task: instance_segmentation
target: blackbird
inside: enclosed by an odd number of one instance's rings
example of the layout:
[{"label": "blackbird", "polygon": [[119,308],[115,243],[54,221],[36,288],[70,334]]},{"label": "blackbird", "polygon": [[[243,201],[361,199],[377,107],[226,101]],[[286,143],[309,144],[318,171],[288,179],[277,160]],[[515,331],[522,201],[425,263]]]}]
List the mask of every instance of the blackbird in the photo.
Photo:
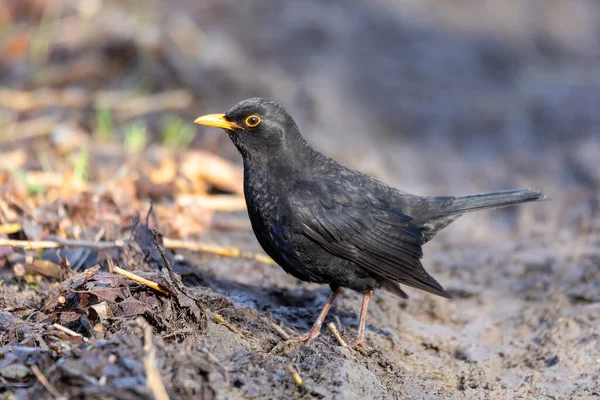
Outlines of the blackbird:
[{"label": "blackbird", "polygon": [[250,98],[237,104],[226,113],[205,115],[196,119],[195,124],[224,128],[243,157],[245,198],[252,227],[258,241],[266,253],[288,273],[303,281],[330,285],[332,291],[319,316],[309,332],[295,339],[309,343],[319,335],[324,320],[334,300],[344,287],[363,293],[357,338],[350,345],[363,345],[367,310],[373,291],[380,288],[403,298],[408,297],[400,285],[407,285],[447,298],[451,297],[436,280],[428,274],[421,263],[423,245],[434,237],[437,233],[466,212],[506,206],[543,199],[544,193],[528,190],[508,190],[457,197],[421,197],[398,190],[360,172],[347,168],[315,150],[305,141],[291,116],[275,102],[261,98]]}]

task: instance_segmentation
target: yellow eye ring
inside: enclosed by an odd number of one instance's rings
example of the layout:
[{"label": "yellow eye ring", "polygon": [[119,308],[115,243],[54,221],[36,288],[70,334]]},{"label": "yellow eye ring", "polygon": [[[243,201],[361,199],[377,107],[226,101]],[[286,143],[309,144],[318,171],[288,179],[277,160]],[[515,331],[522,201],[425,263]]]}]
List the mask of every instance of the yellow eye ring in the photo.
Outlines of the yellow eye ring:
[{"label": "yellow eye ring", "polygon": [[250,115],[252,116],[247,117],[245,121],[246,125],[249,127],[256,127],[260,122],[261,121],[259,116],[255,115]]}]

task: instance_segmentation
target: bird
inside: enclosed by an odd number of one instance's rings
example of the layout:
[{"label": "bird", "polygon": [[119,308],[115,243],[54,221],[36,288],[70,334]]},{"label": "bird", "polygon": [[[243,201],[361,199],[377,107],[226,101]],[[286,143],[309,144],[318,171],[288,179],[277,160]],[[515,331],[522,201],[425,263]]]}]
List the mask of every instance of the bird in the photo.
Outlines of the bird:
[{"label": "bird", "polygon": [[364,346],[368,305],[375,290],[382,289],[402,298],[408,298],[401,285],[413,287],[446,298],[452,297],[422,266],[423,246],[441,230],[465,213],[545,199],[544,193],[527,189],[497,191],[457,197],[449,196],[418,196],[399,190],[356,170],[348,168],[314,149],[304,138],[292,117],[274,101],[256,97],[241,101],[224,114],[209,114],[196,118],[195,124],[224,129],[242,157],[244,197],[253,232],[264,251],[286,272],[303,281],[329,285],[332,291],[309,332],[291,340],[309,345],[319,334],[332,304],[344,287],[363,294],[356,338],[349,343],[351,347]]}]

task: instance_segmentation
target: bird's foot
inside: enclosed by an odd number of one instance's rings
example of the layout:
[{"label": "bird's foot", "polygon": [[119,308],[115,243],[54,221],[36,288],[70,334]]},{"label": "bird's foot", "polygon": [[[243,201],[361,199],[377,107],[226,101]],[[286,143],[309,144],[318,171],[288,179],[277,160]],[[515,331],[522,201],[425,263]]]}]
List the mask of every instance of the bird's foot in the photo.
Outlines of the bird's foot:
[{"label": "bird's foot", "polygon": [[348,347],[355,348],[360,347],[362,348],[366,348],[366,346],[363,339],[356,338],[348,343]]},{"label": "bird's foot", "polygon": [[308,332],[307,333],[300,336],[294,337],[288,340],[287,342],[292,343],[303,343],[308,346],[312,341],[320,335],[320,329],[318,330],[314,330],[310,329],[312,330]]},{"label": "bird's foot", "polygon": [[311,329],[308,333],[288,339],[279,343],[269,352],[273,353],[277,353],[282,349],[294,344],[303,343],[308,347],[312,341],[320,335],[319,331],[314,332]]},{"label": "bird's foot", "polygon": [[358,351],[362,353],[368,353],[370,349],[371,350],[369,346],[367,346],[364,342],[364,338],[356,338],[348,343],[348,347],[354,350]]}]

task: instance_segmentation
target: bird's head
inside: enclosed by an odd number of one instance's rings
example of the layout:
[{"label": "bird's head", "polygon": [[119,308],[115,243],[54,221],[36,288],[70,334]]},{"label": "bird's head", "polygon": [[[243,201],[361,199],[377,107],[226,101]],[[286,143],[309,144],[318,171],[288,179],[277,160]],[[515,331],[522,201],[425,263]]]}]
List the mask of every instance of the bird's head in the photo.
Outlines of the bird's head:
[{"label": "bird's head", "polygon": [[226,114],[210,114],[199,117],[194,122],[201,125],[216,127],[225,129],[233,142],[244,157],[251,156],[269,157],[276,154],[287,153],[286,149],[300,145],[304,146],[304,141],[298,131],[296,124],[287,112],[275,102],[261,98],[252,98],[242,101],[234,106]]}]

